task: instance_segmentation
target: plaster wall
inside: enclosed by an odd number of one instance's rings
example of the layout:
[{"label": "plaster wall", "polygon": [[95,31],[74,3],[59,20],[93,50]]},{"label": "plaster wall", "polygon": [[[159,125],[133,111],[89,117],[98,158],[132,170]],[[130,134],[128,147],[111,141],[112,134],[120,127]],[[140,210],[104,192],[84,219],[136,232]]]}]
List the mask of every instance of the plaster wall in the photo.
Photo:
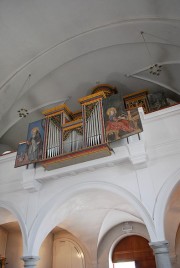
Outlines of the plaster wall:
[{"label": "plaster wall", "polygon": [[53,246],[53,234],[51,233],[50,232],[43,242],[40,249],[39,254],[40,259],[37,264],[37,268],[51,268],[52,266],[52,262]]},{"label": "plaster wall", "polygon": [[23,250],[22,243],[22,236],[20,231],[10,231],[12,232],[8,232],[8,236],[6,250],[6,255],[8,266],[8,267],[15,268],[22,268],[24,267],[24,263],[23,262],[20,258],[22,255]]},{"label": "plaster wall", "polygon": [[7,239],[7,231],[1,227],[0,228],[0,256],[5,256],[6,247]]},{"label": "plaster wall", "polygon": [[180,267],[180,224],[176,235],[176,239],[175,254],[175,261],[173,261],[173,268],[177,268]]}]

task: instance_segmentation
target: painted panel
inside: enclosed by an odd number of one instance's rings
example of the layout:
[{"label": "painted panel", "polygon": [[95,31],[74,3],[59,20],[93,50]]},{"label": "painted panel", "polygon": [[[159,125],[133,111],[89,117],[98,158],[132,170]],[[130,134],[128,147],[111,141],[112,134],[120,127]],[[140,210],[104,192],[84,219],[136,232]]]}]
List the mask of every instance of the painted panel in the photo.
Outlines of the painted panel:
[{"label": "painted panel", "polygon": [[26,141],[19,143],[18,147],[17,152],[15,163],[15,167],[18,167],[26,165],[40,161],[42,159],[43,149],[44,135],[45,123],[45,119],[42,119],[29,124],[28,130],[27,141]]},{"label": "painted panel", "polygon": [[115,95],[103,100],[103,110],[105,125],[106,138],[108,142],[112,142],[132,135],[137,134],[143,131],[143,130],[139,114],[138,109],[133,109],[129,111],[125,110],[123,102],[121,101],[121,97],[119,94],[115,94]]},{"label": "painted panel", "polygon": [[42,159],[43,151],[44,132],[45,126],[45,119],[42,119],[29,124],[28,130],[27,141],[27,152],[28,158],[30,162],[37,162]]},{"label": "painted panel", "polygon": [[16,157],[15,164],[15,168],[18,167],[26,165],[30,163],[29,159],[28,158],[28,146],[26,141],[24,142],[22,142],[18,144],[18,147]]}]

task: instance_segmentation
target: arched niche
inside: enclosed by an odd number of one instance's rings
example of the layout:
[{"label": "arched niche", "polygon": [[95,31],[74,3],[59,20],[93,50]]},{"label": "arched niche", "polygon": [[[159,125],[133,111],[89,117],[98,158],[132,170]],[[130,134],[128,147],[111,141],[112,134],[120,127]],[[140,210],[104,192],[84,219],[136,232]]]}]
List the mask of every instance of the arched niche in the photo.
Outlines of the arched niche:
[{"label": "arched niche", "polygon": [[147,268],[151,267],[152,268],[156,268],[155,260],[152,249],[150,248],[148,240],[143,237],[136,235],[131,235],[125,237],[117,243],[113,250],[112,257],[112,263],[135,261],[136,268]]}]

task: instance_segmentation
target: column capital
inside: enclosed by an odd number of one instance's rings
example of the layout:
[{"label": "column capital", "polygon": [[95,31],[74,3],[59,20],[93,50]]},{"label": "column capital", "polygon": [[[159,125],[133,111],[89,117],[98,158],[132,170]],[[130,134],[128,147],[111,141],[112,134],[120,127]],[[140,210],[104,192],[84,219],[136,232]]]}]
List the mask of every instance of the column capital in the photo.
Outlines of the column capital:
[{"label": "column capital", "polygon": [[155,255],[156,254],[160,254],[169,253],[169,245],[168,241],[165,240],[163,241],[150,242],[149,244],[152,249],[153,249]]},{"label": "column capital", "polygon": [[24,262],[24,267],[33,268],[37,267],[36,266],[37,261],[40,259],[39,256],[22,256],[21,258]]}]

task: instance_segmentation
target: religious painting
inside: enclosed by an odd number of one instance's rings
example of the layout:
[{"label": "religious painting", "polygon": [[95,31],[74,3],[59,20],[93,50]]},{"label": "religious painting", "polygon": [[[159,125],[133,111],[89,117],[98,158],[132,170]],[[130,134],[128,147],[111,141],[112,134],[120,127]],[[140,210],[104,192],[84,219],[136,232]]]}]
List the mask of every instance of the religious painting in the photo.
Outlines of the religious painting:
[{"label": "religious painting", "polygon": [[164,92],[155,92],[157,93],[148,94],[148,97],[150,109],[152,111],[156,111],[164,108],[168,106],[168,103]]},{"label": "religious painting", "polygon": [[43,153],[44,132],[45,126],[45,119],[42,119],[29,124],[28,130],[27,141],[27,152],[28,158],[30,162],[37,162],[42,159]]},{"label": "religious painting", "polygon": [[125,109],[122,100],[121,102],[121,97],[119,94],[115,94],[115,95],[103,100],[103,109],[104,119],[105,125],[106,139],[108,142],[112,142],[132,135],[137,134],[143,131],[141,122],[138,110],[137,108],[127,111]]},{"label": "religious painting", "polygon": [[30,160],[29,162],[27,151],[28,153],[28,146],[26,141],[19,143],[18,147],[17,152],[15,163],[15,168],[18,167],[26,165],[30,163]]}]

